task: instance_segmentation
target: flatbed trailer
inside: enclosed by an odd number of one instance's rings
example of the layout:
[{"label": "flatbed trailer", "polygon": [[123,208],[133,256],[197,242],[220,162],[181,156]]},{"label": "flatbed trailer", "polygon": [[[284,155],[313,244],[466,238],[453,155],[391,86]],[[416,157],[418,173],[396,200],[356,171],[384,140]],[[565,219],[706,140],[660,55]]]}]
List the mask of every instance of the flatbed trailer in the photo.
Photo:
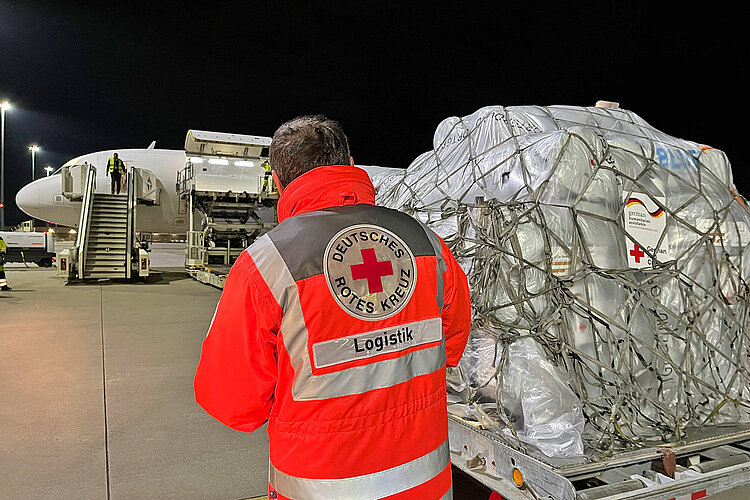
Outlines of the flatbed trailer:
[{"label": "flatbed trailer", "polygon": [[576,461],[542,459],[515,449],[491,433],[457,417],[449,416],[449,440],[453,465],[508,500],[546,499],[561,500],[621,500],[625,499],[676,500],[707,498],[733,490],[737,493],[730,498],[750,498],[750,427],[719,427],[707,428],[705,437],[686,443],[639,449],[615,454],[608,458],[595,461]]}]

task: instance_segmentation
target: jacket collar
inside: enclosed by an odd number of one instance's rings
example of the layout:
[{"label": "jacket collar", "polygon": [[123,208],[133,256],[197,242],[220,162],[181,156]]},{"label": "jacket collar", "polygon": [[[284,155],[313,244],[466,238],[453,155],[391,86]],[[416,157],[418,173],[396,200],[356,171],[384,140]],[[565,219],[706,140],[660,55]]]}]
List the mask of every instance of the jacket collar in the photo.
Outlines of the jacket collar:
[{"label": "jacket collar", "polygon": [[279,200],[277,210],[279,223],[289,217],[303,213],[336,206],[363,204],[375,205],[375,190],[369,176],[363,169],[347,165],[331,165],[318,167],[305,173],[292,181],[289,185],[284,188]]}]

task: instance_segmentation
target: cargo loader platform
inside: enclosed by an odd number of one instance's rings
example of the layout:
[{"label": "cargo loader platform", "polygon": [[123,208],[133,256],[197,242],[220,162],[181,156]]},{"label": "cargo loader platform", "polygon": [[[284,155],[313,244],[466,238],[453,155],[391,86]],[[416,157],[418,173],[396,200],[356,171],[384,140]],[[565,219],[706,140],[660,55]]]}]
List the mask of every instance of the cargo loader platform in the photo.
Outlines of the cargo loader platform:
[{"label": "cargo loader platform", "polygon": [[190,217],[185,258],[185,270],[190,276],[206,284],[222,288],[229,269],[236,259],[257,237],[277,224],[276,209],[279,194],[274,185],[267,161],[270,138],[189,130],[185,141],[186,167],[178,174],[176,190],[186,206]]}]

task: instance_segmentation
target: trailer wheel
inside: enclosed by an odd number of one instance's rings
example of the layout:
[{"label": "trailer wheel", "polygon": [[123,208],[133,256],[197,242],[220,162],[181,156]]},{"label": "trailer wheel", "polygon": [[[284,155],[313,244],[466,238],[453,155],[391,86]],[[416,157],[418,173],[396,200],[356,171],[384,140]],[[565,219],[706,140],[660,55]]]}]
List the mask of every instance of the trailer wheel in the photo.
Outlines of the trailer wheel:
[{"label": "trailer wheel", "polygon": [[53,263],[51,258],[47,257],[45,257],[36,262],[39,267],[52,267]]}]

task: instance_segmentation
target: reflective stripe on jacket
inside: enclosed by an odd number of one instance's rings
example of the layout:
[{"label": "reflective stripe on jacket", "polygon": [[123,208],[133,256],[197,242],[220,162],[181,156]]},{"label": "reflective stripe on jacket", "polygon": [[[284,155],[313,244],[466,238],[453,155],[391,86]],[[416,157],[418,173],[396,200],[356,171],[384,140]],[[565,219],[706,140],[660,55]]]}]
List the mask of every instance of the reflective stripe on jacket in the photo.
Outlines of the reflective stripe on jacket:
[{"label": "reflective stripe on jacket", "polygon": [[253,431],[268,420],[271,486],[281,499],[392,498],[452,498],[447,426],[445,366],[458,364],[469,333],[470,307],[466,277],[445,245],[431,230],[406,214],[374,205],[374,189],[365,171],[351,166],[329,166],[316,168],[290,183],[279,201],[279,225],[248,248],[232,267],[204,343],[194,385],[197,402],[216,418],[236,430]]}]

